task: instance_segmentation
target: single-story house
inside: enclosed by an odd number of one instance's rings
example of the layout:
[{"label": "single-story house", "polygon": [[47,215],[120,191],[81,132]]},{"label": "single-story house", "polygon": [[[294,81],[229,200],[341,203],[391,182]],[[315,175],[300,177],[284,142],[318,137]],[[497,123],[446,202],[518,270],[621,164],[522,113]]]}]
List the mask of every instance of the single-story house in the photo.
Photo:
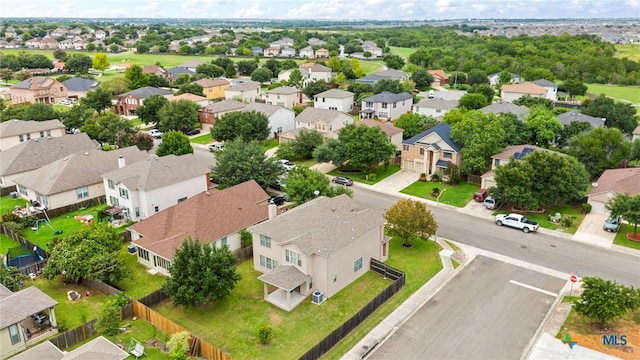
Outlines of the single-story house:
[{"label": "single-story house", "polygon": [[610,200],[618,194],[628,194],[632,196],[640,195],[640,168],[623,168],[621,169],[609,169],[604,172],[592,186],[587,195],[588,203],[591,204],[593,213],[602,214],[609,214],[605,206]]},{"label": "single-story house", "polygon": [[575,111],[571,111],[555,116],[561,122],[564,127],[569,126],[573,122],[586,122],[590,124],[592,128],[603,128],[605,125],[605,118],[599,118],[584,114]]},{"label": "single-story house", "polygon": [[289,312],[314,292],[321,292],[324,299],[329,299],[368,271],[371,259],[384,261],[389,257],[388,239],[384,234],[385,221],[381,214],[369,208],[363,208],[345,194],[333,198],[319,197],[262,223],[248,228],[253,237],[254,269],[262,273],[258,278],[263,284],[264,300]]},{"label": "single-story house", "polygon": [[5,151],[10,148],[22,143],[27,142],[32,139],[40,138],[59,137],[65,136],[65,126],[57,119],[42,121],[11,119],[0,123],[0,151]]},{"label": "single-story house", "polygon": [[401,156],[401,167],[403,170],[412,171],[419,173],[424,173],[429,177],[435,173],[439,173],[443,179],[447,179],[449,175],[448,172],[449,162],[460,167],[462,162],[461,155],[461,148],[450,138],[451,126],[447,123],[440,123],[415,136],[404,141]]},{"label": "single-story house", "polygon": [[408,80],[409,79],[409,75],[399,70],[391,69],[387,69],[385,70],[381,70],[372,74],[370,74],[355,80],[357,82],[369,84],[373,86],[381,80],[397,80],[401,82]]},{"label": "single-story house", "polygon": [[239,231],[264,221],[268,218],[268,206],[267,202],[269,195],[253,180],[245,182],[222,190],[213,189],[205,191],[157,213],[150,217],[129,227],[132,235],[132,241],[137,247],[138,262],[166,276],[170,275],[168,270],[176,252],[187,238],[197,239],[202,243],[212,244],[217,247],[226,246],[232,251],[239,249],[241,245]]},{"label": "single-story house", "polygon": [[502,101],[508,102],[512,102],[526,95],[533,97],[542,98],[546,98],[547,89],[543,87],[530,82],[525,82],[525,83],[502,85],[501,89],[501,97]]}]

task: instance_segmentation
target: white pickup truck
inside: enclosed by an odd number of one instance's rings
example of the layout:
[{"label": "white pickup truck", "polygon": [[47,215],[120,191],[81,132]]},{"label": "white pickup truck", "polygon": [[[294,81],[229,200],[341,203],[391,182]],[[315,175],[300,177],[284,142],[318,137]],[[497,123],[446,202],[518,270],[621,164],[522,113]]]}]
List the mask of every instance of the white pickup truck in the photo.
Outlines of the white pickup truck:
[{"label": "white pickup truck", "polygon": [[537,231],[538,227],[538,223],[527,219],[527,218],[522,215],[514,213],[509,214],[501,214],[497,215],[495,221],[498,226],[502,226],[503,225],[519,229],[526,233],[533,231]]}]

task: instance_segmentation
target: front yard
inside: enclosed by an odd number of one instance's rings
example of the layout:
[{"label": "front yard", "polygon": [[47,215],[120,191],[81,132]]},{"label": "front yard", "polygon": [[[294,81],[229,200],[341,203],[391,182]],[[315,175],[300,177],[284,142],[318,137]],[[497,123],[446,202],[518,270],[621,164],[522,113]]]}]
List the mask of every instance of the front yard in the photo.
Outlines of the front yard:
[{"label": "front yard", "polygon": [[470,201],[472,201],[473,194],[479,189],[479,186],[471,183],[463,182],[457,185],[449,185],[441,182],[421,181],[417,181],[400,191],[402,193],[434,201],[436,201],[438,197],[432,195],[434,188],[438,188],[441,195],[439,201],[441,203],[452,205],[458,207],[463,207]]},{"label": "front yard", "polygon": [[386,166],[380,166],[375,173],[366,174],[363,172],[352,173],[348,172],[342,172],[338,169],[335,169],[327,173],[332,176],[345,176],[350,178],[354,181],[369,185],[373,185],[382,180],[392,175],[400,170],[400,165],[390,165]]},{"label": "front yard", "polygon": [[[217,303],[190,309],[175,307],[169,301],[154,307],[157,311],[224,351],[228,352],[233,358],[244,359],[254,358],[271,359],[298,358],[357,311],[390,284],[375,273],[369,272],[320,306],[307,300],[289,313],[263,301],[263,284],[256,279],[260,274],[253,270],[253,264],[250,260],[238,266],[243,278],[228,297]],[[376,324],[442,268],[438,253],[440,249],[435,243],[418,240],[413,241],[414,246],[410,249],[402,248],[402,240],[394,239],[391,244],[389,264],[408,273],[406,286],[341,344],[354,344]],[[260,345],[257,336],[258,327],[265,322],[273,328],[273,341],[267,346]],[[344,352],[342,348],[336,355],[338,358]]]},{"label": "front yard", "polygon": [[[558,231],[570,234],[575,234],[578,228],[584,219],[585,215],[581,211],[581,207],[573,205],[561,205],[547,209],[544,213],[521,213],[528,219],[539,223],[539,226],[546,229]],[[556,213],[561,213],[561,218],[568,217],[572,218],[571,224],[569,227],[563,226],[563,222],[554,222],[550,221],[549,216],[555,216]],[[513,212],[504,207],[492,214],[494,215]]]},{"label": "front yard", "polygon": [[[640,242],[633,241],[626,239],[626,234],[633,234],[634,230],[634,225],[624,224],[624,222],[622,226],[616,235],[613,242],[614,244],[640,250]],[[640,233],[640,227],[639,225],[638,233]]]}]

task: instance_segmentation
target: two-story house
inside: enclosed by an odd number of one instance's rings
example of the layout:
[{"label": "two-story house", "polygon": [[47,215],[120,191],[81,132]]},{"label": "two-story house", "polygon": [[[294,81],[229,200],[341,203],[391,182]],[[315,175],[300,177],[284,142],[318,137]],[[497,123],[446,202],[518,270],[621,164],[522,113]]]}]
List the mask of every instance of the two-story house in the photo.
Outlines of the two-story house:
[{"label": "two-story house", "polygon": [[413,96],[410,94],[405,92],[397,94],[385,91],[362,100],[360,115],[361,119],[371,119],[375,118],[387,120],[393,120],[398,118],[403,114],[410,112],[413,104]]},{"label": "two-story house", "polygon": [[295,129],[291,131],[281,134],[280,138],[280,142],[287,142],[296,138],[300,130],[304,129],[311,130],[315,130],[321,133],[325,139],[330,138],[336,138],[338,130],[353,122],[353,117],[340,111],[315,108],[311,107],[306,107],[295,119]]},{"label": "two-story house", "polygon": [[413,112],[417,114],[428,116],[441,119],[443,118],[445,114],[454,109],[459,108],[459,100],[446,100],[438,98],[433,98],[431,99],[426,99],[417,103],[413,105]]},{"label": "two-story house", "polygon": [[34,76],[10,87],[11,98],[12,104],[31,103],[57,104],[62,100],[67,99],[68,95],[66,86],[62,83],[48,76]]},{"label": "two-story house", "polygon": [[211,244],[217,247],[227,246],[231,252],[241,248],[240,231],[268,219],[268,206],[267,202],[269,195],[253,180],[245,182],[222,190],[214,189],[202,192],[129,227],[132,235],[132,241],[137,247],[138,262],[164,275],[169,276],[169,268],[177,250],[182,246],[184,240],[188,238],[197,239],[202,243]]},{"label": "two-story house", "polygon": [[314,100],[314,107],[322,109],[335,110],[347,113],[353,111],[354,99],[354,93],[348,91],[337,89],[331,89],[315,95]]},{"label": "two-story house", "polygon": [[246,82],[230,86],[224,90],[224,95],[225,99],[230,100],[239,100],[248,103],[256,101],[260,96],[260,84],[252,82]]},{"label": "two-story house", "polygon": [[208,99],[221,99],[225,97],[225,91],[230,85],[229,81],[225,79],[201,79],[194,82],[195,84],[199,85],[203,88],[203,92],[204,96]]},{"label": "two-story house", "polygon": [[532,81],[532,83],[539,86],[544,88],[546,90],[545,97],[545,98],[555,102],[556,100],[557,102],[558,90],[558,86],[554,82],[544,79],[540,79],[538,80]]},{"label": "two-story house", "polygon": [[546,98],[547,89],[543,87],[530,82],[525,82],[525,83],[502,85],[501,89],[501,97],[502,101],[508,102],[512,102],[518,99],[523,96],[528,95],[532,97],[541,98]]},{"label": "two-story house", "polygon": [[429,177],[437,172],[446,180],[449,176],[449,164],[451,163],[459,167],[461,166],[461,148],[450,138],[451,126],[447,123],[441,123],[426,130],[415,136],[404,141],[401,156],[401,166],[403,170],[412,171],[425,174]]},{"label": "two-story house", "polygon": [[296,50],[293,48],[287,46],[287,47],[282,48],[280,52],[280,57],[292,58],[296,56]]},{"label": "two-story house", "polygon": [[481,188],[486,189],[496,186],[496,183],[494,178],[495,174],[495,169],[500,166],[504,165],[512,160],[520,161],[527,155],[535,151],[547,151],[559,154],[559,153],[533,145],[526,144],[524,145],[520,145],[508,146],[501,152],[492,156],[491,159],[491,169],[481,176]]},{"label": "two-story house", "polygon": [[263,50],[263,56],[266,57],[274,57],[280,54],[280,47],[278,46],[269,46]]},{"label": "two-story house", "polygon": [[327,299],[332,297],[369,270],[371,259],[385,261],[389,256],[388,239],[384,234],[384,219],[381,214],[369,208],[363,208],[345,194],[333,198],[319,197],[271,219],[248,229],[252,234],[253,238],[254,269],[262,273],[258,278],[263,284],[264,300],[287,311],[291,310],[313,293],[319,291]]},{"label": "two-story house", "polygon": [[[488,75],[489,84],[492,86],[496,86],[499,85],[500,81],[501,72],[497,72],[499,73],[495,73]],[[522,79],[520,75],[515,73],[510,73],[511,80],[510,78],[509,84],[515,84],[519,83],[523,80]]]},{"label": "two-story house", "polygon": [[115,106],[115,112],[120,115],[127,116],[135,115],[136,109],[144,103],[144,99],[152,95],[158,95],[165,96],[172,95],[172,91],[163,89],[147,86],[118,95],[118,97]]},{"label": "two-story house", "polygon": [[315,51],[315,57],[318,58],[329,58],[329,50],[324,48],[321,48]]},{"label": "two-story house", "polygon": [[390,122],[383,123],[372,119],[362,119],[356,124],[363,125],[370,127],[379,127],[387,137],[391,143],[395,145],[397,151],[402,151],[403,133],[403,129],[399,128],[395,126]]},{"label": "two-story house", "polygon": [[140,150],[135,146],[110,151],[92,150],[72,154],[15,179],[14,181],[21,197],[27,200],[36,200],[48,209],[55,209],[97,198],[104,197],[105,193],[102,176],[103,174],[118,168],[120,156],[130,163],[143,160],[147,158],[146,152]]},{"label": "two-story house", "polygon": [[50,137],[60,137],[65,135],[65,126],[58,120],[34,121],[30,120],[28,121],[12,119],[0,123],[0,151],[2,151],[4,157],[4,151],[21,143],[29,141],[30,139]]},{"label": "two-story house", "polygon": [[[0,186],[4,188],[15,187],[14,180],[20,177],[74,153],[100,149],[99,145],[96,141],[92,140],[85,133],[75,134],[76,135],[58,137],[34,138],[7,149],[1,150],[0,163]],[[26,193],[26,189],[21,190]]]},{"label": "two-story house", "polygon": [[299,106],[302,102],[302,90],[298,89],[294,87],[286,86],[281,86],[276,88],[266,91],[262,94],[266,104],[276,105],[281,106],[288,108],[292,108],[294,106]]},{"label": "two-story house", "polygon": [[[316,82],[322,80],[327,83],[329,83],[331,79],[331,69],[325,66],[315,63],[306,63],[299,66],[299,70],[301,71],[303,77],[303,81],[305,88],[309,83]],[[317,57],[317,51],[316,54]]]},{"label": "two-story house", "polygon": [[301,49],[299,55],[300,58],[315,58],[315,53],[312,47],[310,46],[308,46]]},{"label": "two-story house", "polygon": [[199,120],[202,129],[207,130],[211,128],[215,122],[215,120],[219,118],[225,114],[233,111],[237,111],[245,107],[247,105],[245,103],[234,100],[226,100],[226,99],[208,105],[204,107],[199,110]]},{"label": "two-story house", "polygon": [[295,113],[294,111],[281,106],[267,104],[256,102],[252,102],[243,107],[240,111],[254,111],[262,114],[266,116],[268,120],[270,131],[268,138],[272,139],[285,132],[291,131],[295,129]]}]

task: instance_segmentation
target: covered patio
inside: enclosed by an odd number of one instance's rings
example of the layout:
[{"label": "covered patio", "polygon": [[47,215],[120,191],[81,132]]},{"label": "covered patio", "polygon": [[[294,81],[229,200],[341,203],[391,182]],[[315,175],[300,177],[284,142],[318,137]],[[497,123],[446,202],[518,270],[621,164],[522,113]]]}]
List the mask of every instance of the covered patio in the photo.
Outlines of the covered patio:
[{"label": "covered patio", "polygon": [[[311,277],[303,273],[294,266],[280,266],[268,273],[262,275],[257,279],[263,282],[264,290],[264,300],[286,311],[290,311],[307,298],[308,292],[307,290],[311,281]],[[278,288],[269,294],[269,285]]]}]

